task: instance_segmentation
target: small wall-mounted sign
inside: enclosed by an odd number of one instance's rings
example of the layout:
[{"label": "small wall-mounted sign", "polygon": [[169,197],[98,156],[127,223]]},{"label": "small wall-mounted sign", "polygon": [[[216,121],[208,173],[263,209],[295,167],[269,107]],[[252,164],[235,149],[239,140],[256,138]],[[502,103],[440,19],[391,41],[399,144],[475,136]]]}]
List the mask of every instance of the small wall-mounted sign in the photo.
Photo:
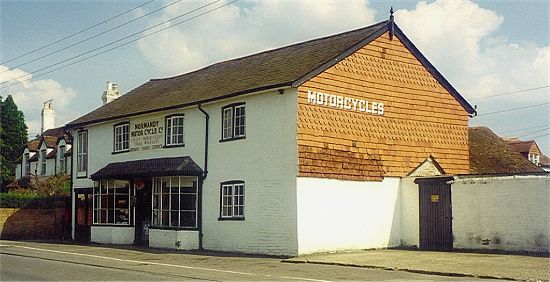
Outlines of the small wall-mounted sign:
[{"label": "small wall-mounted sign", "polygon": [[308,90],[308,103],[312,104],[328,106],[329,107],[361,112],[379,115],[384,115],[384,104],[380,102],[369,101],[365,100],[336,95],[324,93],[313,91]]},{"label": "small wall-mounted sign", "polygon": [[431,202],[434,203],[438,203],[439,201],[439,195],[437,194],[432,194],[431,197]]}]

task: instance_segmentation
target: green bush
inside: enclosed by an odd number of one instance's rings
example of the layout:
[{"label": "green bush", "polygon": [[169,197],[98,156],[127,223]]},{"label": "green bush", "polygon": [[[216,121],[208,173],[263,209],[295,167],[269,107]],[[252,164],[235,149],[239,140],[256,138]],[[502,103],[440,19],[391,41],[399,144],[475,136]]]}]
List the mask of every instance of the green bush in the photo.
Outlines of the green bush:
[{"label": "green bush", "polygon": [[70,197],[62,195],[42,196],[35,192],[31,191],[24,193],[19,193],[15,191],[11,191],[7,193],[0,193],[0,208],[41,208],[46,209],[55,208],[70,207]]}]

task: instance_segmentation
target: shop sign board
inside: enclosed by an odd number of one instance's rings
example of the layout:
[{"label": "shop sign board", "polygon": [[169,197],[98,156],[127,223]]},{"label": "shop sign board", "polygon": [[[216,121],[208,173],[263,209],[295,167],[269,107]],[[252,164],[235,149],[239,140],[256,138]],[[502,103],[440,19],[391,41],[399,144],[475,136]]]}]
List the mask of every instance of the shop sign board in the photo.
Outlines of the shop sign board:
[{"label": "shop sign board", "polygon": [[322,106],[327,106],[333,108],[337,108],[347,110],[360,112],[378,115],[384,115],[384,104],[380,102],[363,100],[364,99],[359,99],[336,95],[313,91],[308,90],[308,103],[317,105]]},{"label": "shop sign board", "polygon": [[130,121],[130,142],[129,146],[130,152],[145,151],[159,149],[163,148],[164,140],[164,120],[160,119],[158,120],[150,120]]}]

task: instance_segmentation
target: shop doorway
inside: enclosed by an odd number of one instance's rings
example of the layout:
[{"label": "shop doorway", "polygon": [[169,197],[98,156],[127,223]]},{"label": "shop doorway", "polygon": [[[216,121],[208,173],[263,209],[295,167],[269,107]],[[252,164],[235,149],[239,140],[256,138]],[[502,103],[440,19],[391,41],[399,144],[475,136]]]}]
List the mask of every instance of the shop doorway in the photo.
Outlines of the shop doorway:
[{"label": "shop doorway", "polygon": [[89,243],[91,238],[91,227],[93,220],[92,213],[92,209],[93,197],[91,187],[86,189],[81,189],[75,190],[75,240],[82,243]]},{"label": "shop doorway", "polygon": [[419,185],[419,209],[420,249],[427,250],[452,250],[453,246],[452,227],[451,187],[448,182],[453,178],[445,177],[441,178],[418,179],[414,181]]},{"label": "shop doorway", "polygon": [[151,201],[152,182],[149,178],[149,180],[137,180],[134,182],[135,192],[135,239],[134,243],[137,245],[148,246],[149,244],[149,228],[151,224],[151,212],[152,208]]}]

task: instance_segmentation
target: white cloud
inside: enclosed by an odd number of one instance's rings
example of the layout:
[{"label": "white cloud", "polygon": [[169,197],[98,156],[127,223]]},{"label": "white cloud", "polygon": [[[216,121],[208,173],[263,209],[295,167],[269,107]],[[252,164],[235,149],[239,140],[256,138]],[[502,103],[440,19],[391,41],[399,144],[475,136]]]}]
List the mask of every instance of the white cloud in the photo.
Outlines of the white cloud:
[{"label": "white cloud", "polygon": [[[28,73],[20,69],[9,70],[8,66],[0,65],[0,83],[7,81],[14,80],[11,84],[17,82],[22,82],[1,90],[1,94],[4,98],[9,95],[13,97],[15,102],[20,110],[23,111],[30,135],[39,133],[41,125],[41,109],[45,100],[53,99],[53,106],[56,114],[55,119],[55,126],[61,126],[80,114],[74,110],[73,99],[76,95],[75,91],[68,87],[64,87],[58,82],[52,79],[36,80],[27,80],[32,76],[26,76]],[[7,84],[2,84],[3,88]]]},{"label": "white cloud", "polygon": [[[493,94],[548,85],[550,57],[548,47],[539,47],[531,42],[510,42],[506,39],[492,36],[493,32],[497,30],[505,19],[493,11],[482,8],[477,4],[470,1],[439,0],[429,4],[423,1],[418,3],[413,11],[400,10],[395,13],[397,23],[407,35],[424,54],[462,94],[468,98],[477,98]],[[518,96],[510,97],[502,96],[500,102],[511,99],[521,99],[526,96]]]},{"label": "white cloud", "polygon": [[[334,0],[326,1],[280,1],[276,0],[254,1],[245,1],[239,6],[233,4],[179,26],[144,39],[140,40],[139,45],[141,51],[152,65],[157,68],[157,75],[162,76],[181,74],[222,60],[233,58],[305,40],[366,26],[374,22],[375,11],[370,8],[367,1],[347,1],[343,6],[341,1]],[[168,20],[206,3],[207,2],[194,2],[186,5],[174,5],[165,10],[164,14],[150,21],[151,25]],[[222,4],[217,4],[207,8],[215,7]]]}]

